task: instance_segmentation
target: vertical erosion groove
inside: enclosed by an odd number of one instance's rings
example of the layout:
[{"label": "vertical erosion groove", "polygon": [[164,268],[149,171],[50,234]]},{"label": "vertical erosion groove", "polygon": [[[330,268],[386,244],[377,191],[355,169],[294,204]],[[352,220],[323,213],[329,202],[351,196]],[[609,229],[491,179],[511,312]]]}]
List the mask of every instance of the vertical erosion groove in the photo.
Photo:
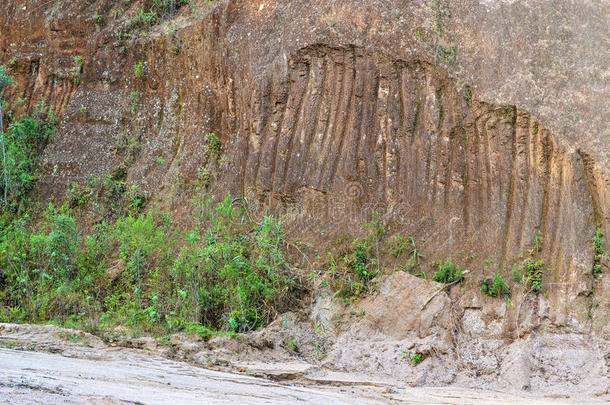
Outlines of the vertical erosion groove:
[{"label": "vertical erosion groove", "polygon": [[[545,239],[543,254],[556,266],[570,266],[568,242],[583,246],[589,238],[579,229],[566,230],[571,225],[586,226],[570,219],[578,196],[578,210],[594,213],[596,201],[591,159],[583,154],[571,154],[557,146],[553,136],[526,112],[510,106],[495,106],[473,100],[464,100],[454,82],[433,66],[377,57],[357,48],[332,48],[319,45],[302,49],[289,58],[286,74],[270,74],[260,79],[251,103],[253,124],[248,137],[249,152],[244,181],[261,194],[290,203],[298,201],[301,188],[317,189],[318,206],[353,201],[359,210],[382,209],[389,221],[398,220],[408,232],[418,232],[448,249],[472,249],[496,255],[501,269],[507,268],[532,244],[537,231],[541,231]],[[583,180],[575,172],[575,156],[583,161]],[[346,185],[357,182],[356,195],[346,195]],[[581,198],[580,189],[588,190],[589,198]],[[338,224],[347,218],[331,218]]]}]

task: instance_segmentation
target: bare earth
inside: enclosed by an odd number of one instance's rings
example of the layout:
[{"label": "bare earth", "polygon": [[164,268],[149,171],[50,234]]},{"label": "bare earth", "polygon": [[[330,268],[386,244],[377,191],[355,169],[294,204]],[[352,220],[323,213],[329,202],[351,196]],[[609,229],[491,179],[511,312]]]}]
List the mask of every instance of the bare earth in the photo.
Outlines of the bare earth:
[{"label": "bare earth", "polygon": [[[91,335],[78,341],[66,340],[66,332],[51,326],[22,326],[12,329],[0,324],[0,404],[51,403],[56,404],[75,403],[114,404],[127,403],[164,404],[217,403],[278,404],[295,403],[372,404],[401,402],[410,403],[460,404],[481,403],[507,404],[514,403],[542,404],[577,403],[561,399],[509,394],[484,390],[470,390],[451,387],[417,387],[395,386],[379,381],[359,380],[353,376],[330,374],[316,381],[308,380],[273,381],[248,375],[257,373],[254,369],[244,369],[241,374],[222,372],[193,366],[187,363],[167,359],[146,351],[107,346]],[[273,364],[276,375],[294,375],[295,364]]]}]

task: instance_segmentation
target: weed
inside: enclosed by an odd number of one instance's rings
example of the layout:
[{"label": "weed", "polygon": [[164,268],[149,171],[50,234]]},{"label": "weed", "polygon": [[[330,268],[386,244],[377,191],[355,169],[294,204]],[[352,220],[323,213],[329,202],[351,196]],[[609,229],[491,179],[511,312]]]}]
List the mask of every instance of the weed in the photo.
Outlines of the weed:
[{"label": "weed", "polygon": [[420,363],[424,360],[424,356],[423,353],[419,352],[413,352],[415,353],[411,353],[409,357],[409,361],[412,365],[416,365]]},{"label": "weed", "polygon": [[363,238],[357,238],[353,240],[342,256],[338,259],[329,253],[329,267],[330,285],[335,291],[335,297],[340,297],[345,300],[368,293],[374,288],[372,281],[375,277],[381,273],[380,258],[380,244],[386,232],[385,228],[377,212],[373,212],[371,221],[366,226],[367,231],[367,236]]},{"label": "weed", "polygon": [[594,256],[592,269],[592,273],[595,278],[602,273],[601,259],[604,253],[605,253],[603,231],[601,227],[597,227],[594,235],[592,239],[593,246],[594,250]]},{"label": "weed", "polygon": [[2,346],[12,348],[20,346],[22,344],[18,341],[5,339],[0,339],[0,346]]},{"label": "weed", "polygon": [[420,254],[417,248],[415,241],[413,237],[409,236],[405,239],[399,235],[393,241],[390,247],[390,252],[393,257],[397,258],[404,252],[410,249],[406,256],[412,257],[412,260],[408,260],[405,267],[403,269],[408,271],[412,271],[416,267],[420,265],[421,258],[425,257]]},{"label": "weed", "polygon": [[62,331],[58,333],[59,338],[60,338],[66,341],[73,342],[73,343],[81,341],[85,341],[87,339],[83,339],[78,333],[74,333],[64,332]]},{"label": "weed", "polygon": [[318,343],[314,342],[313,344],[314,348],[316,351],[316,356],[318,360],[323,360],[326,356],[326,355],[322,350],[322,346]]},{"label": "weed", "polygon": [[424,257],[424,256],[420,254],[417,248],[415,241],[413,237],[409,236],[408,240],[410,243],[412,248],[412,252],[411,253],[413,257],[413,266],[418,266],[420,263],[420,259]]},{"label": "weed", "polygon": [[291,352],[298,352],[297,347],[295,343],[294,336],[292,335],[290,335],[286,341],[285,345],[284,345],[287,350]]}]

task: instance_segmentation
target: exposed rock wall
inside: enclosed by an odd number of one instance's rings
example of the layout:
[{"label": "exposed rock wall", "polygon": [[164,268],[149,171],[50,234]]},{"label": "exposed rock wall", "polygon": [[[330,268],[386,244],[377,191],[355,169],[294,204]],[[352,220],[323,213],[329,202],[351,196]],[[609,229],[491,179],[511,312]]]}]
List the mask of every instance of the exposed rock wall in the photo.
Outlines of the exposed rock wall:
[{"label": "exposed rock wall", "polygon": [[[565,79],[573,65],[591,53],[577,23],[590,18],[595,28],[601,2],[590,2],[571,20],[551,7],[559,2],[540,1],[540,24],[566,23],[564,43],[543,42],[557,33],[522,23],[536,14],[531,5],[520,2],[477,3],[471,2],[320,2],[313,7],[305,2],[226,1],[183,8],[174,20],[157,24],[143,35],[129,24],[141,5],[108,0],[67,2],[7,0],[0,11],[0,61],[8,64],[14,59],[18,86],[11,98],[26,97],[25,108],[31,109],[40,97],[62,115],[58,135],[45,151],[39,197],[61,196],[67,181],[84,179],[88,175],[102,176],[118,165],[128,166],[128,180],[169,198],[178,213],[199,168],[211,164],[205,154],[205,134],[215,132],[222,140],[224,160],[213,168],[215,192],[246,196],[253,205],[282,213],[298,237],[324,241],[363,224],[374,210],[381,212],[393,231],[416,235],[432,259],[452,255],[473,268],[473,276],[481,275],[480,260],[493,255],[497,266],[507,275],[521,253],[529,250],[538,231],[544,236],[542,255],[552,270],[545,280],[545,292],[554,306],[586,323],[591,304],[587,294],[593,285],[591,238],[598,222],[609,232],[608,133],[604,126],[604,63],[591,56],[591,68],[574,69],[577,78],[591,77],[591,101],[587,103],[586,86]],[[607,334],[608,277],[595,283],[602,304],[593,328]],[[141,60],[145,74],[136,78],[132,66]],[[531,73],[521,63],[529,58],[538,65]],[[560,56],[565,41],[576,50]],[[595,30],[592,35],[604,44],[603,31]],[[76,67],[74,57],[81,56],[85,64]],[[548,92],[535,90],[539,85],[549,86]],[[486,23],[479,26],[472,23],[478,18]],[[542,48],[545,58],[533,55]],[[579,97],[566,97],[568,89]]]}]

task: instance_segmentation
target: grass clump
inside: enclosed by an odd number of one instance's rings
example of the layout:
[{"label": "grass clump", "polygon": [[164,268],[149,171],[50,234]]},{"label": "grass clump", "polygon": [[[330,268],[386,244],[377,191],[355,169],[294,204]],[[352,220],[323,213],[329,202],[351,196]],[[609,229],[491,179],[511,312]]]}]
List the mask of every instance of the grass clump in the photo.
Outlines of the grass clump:
[{"label": "grass clump", "polygon": [[438,262],[438,271],[434,273],[432,279],[437,282],[446,284],[458,281],[463,279],[463,270],[456,264],[452,263],[451,259],[447,259],[443,262]]}]

